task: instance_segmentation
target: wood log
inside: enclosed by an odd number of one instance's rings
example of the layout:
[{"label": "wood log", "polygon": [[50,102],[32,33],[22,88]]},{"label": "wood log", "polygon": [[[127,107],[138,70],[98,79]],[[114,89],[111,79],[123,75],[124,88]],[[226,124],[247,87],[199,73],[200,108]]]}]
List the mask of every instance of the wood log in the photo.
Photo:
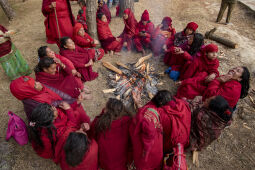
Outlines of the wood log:
[{"label": "wood log", "polygon": [[233,48],[234,48],[234,49],[238,47],[238,44],[232,41],[222,37],[215,35],[214,32],[218,29],[216,28],[213,29],[205,33],[205,38],[210,39],[217,42],[222,44],[228,47]]},{"label": "wood log", "polygon": [[103,90],[103,93],[106,93],[104,94],[108,93],[112,93],[117,89],[115,88],[111,89],[107,89]]},{"label": "wood log", "polygon": [[150,64],[148,62],[146,70],[147,75],[149,75],[150,71]]},{"label": "wood log", "polygon": [[150,54],[139,59],[137,63],[136,62],[135,67],[137,67],[145,61],[151,58],[152,57],[152,53],[150,53]]},{"label": "wood log", "polygon": [[121,75],[123,74],[121,70],[111,64],[112,63],[102,61],[103,66]]},{"label": "wood log", "polygon": [[129,70],[129,68],[124,64],[120,62],[116,62],[117,65]]},{"label": "wood log", "polygon": [[2,8],[4,12],[8,18],[10,20],[14,19],[15,15],[16,15],[15,12],[11,7],[8,2],[8,0],[0,0],[0,5]]}]

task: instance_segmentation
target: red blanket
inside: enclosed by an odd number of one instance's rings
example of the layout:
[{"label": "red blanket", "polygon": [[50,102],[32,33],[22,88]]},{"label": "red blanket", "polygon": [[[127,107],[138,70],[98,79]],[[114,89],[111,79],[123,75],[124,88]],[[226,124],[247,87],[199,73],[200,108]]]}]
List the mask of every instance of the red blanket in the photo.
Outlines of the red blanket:
[{"label": "red blanket", "polygon": [[[5,42],[0,44],[0,57],[4,56],[5,55],[10,53],[11,52],[11,48],[12,44],[10,40],[9,40]],[[0,25],[0,30],[4,33],[8,31],[4,26]],[[1,38],[3,36],[1,35],[0,35]]]}]

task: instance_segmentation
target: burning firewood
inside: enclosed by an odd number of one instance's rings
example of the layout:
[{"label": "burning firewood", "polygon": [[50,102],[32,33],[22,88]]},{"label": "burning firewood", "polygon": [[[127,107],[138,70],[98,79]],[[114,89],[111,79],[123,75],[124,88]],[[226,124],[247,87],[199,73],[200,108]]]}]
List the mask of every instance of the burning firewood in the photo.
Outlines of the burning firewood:
[{"label": "burning firewood", "polygon": [[103,66],[104,66],[109,69],[121,75],[122,75],[122,71],[111,64],[112,63],[102,61]]},{"label": "burning firewood", "polygon": [[147,75],[149,75],[150,71],[150,64],[148,62],[146,70]]},{"label": "burning firewood", "polygon": [[151,100],[154,96],[151,92],[148,92],[148,95]]},{"label": "burning firewood", "polygon": [[137,67],[145,61],[151,58],[152,57],[152,53],[150,53],[150,54],[144,57],[140,58],[136,64],[135,63],[135,67]]},{"label": "burning firewood", "polygon": [[104,94],[108,93],[112,93],[117,89],[115,88],[111,89],[107,89],[103,90],[103,93],[106,93]]},{"label": "burning firewood", "polygon": [[126,69],[129,69],[126,65],[120,62],[116,62],[117,65],[122,67]]}]

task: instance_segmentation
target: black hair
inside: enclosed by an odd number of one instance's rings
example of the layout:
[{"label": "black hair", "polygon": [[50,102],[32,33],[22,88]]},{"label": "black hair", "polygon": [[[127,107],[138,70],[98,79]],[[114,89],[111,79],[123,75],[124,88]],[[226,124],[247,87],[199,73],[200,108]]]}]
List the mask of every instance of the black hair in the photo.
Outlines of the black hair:
[{"label": "black hair", "polygon": [[[221,96],[217,96],[211,100],[209,104],[209,109],[214,112],[220,117],[224,120],[227,121],[229,121],[231,119],[232,115],[232,109],[229,105],[226,99]],[[226,114],[227,109],[231,114]]]},{"label": "black hair", "polygon": [[172,96],[170,92],[167,90],[160,90],[162,91],[158,91],[158,93],[153,97],[151,101],[158,107],[164,106],[165,105],[172,100]]},{"label": "black hair", "polygon": [[194,55],[201,49],[202,45],[204,45],[204,37],[203,35],[199,33],[195,33],[194,36],[193,42],[192,43],[188,52],[189,52],[189,54],[193,56]]},{"label": "black hair", "polygon": [[49,47],[47,46],[41,46],[38,50],[38,56],[40,59],[47,56],[47,51],[45,50]]},{"label": "black hair", "polygon": [[241,99],[245,98],[248,94],[249,89],[250,85],[249,86],[250,78],[250,73],[247,67],[242,67],[243,69],[243,73],[241,77],[242,81],[241,79],[240,83],[242,87],[241,89],[241,93],[240,97]]},{"label": "black hair", "polygon": [[86,135],[82,133],[73,132],[69,134],[69,135],[64,146],[65,155],[66,163],[72,167],[74,167],[81,163],[86,152],[88,151],[90,142],[87,136],[88,135]]},{"label": "black hair", "polygon": [[45,68],[49,68],[52,64],[55,64],[55,62],[52,58],[48,57],[43,57],[45,58],[40,59],[39,63],[37,65],[34,70],[35,72],[36,73],[43,72],[44,67]]},{"label": "black hair", "polygon": [[60,47],[64,49],[66,48],[64,47],[66,44],[68,39],[70,39],[70,37],[62,37],[60,40]]},{"label": "black hair", "polygon": [[[185,33],[187,28],[187,27],[182,31]],[[189,35],[192,35],[197,31],[191,30],[193,31],[192,34]]]},{"label": "black hair", "polygon": [[78,11],[79,16],[80,15],[81,16],[82,15],[84,11],[81,9]]},{"label": "black hair", "polygon": [[34,124],[34,126],[28,126],[29,137],[30,141],[32,141],[38,146],[43,149],[44,147],[44,145],[41,139],[41,134],[42,128],[45,128],[46,129],[48,133],[48,137],[51,142],[51,146],[54,154],[54,151],[55,143],[53,139],[53,134],[54,134],[56,138],[56,129],[53,123],[54,116],[54,112],[53,111],[52,106],[46,103],[41,103],[43,104],[39,104],[32,112],[29,118],[30,123]]},{"label": "black hair", "polygon": [[98,13],[97,16],[97,18],[101,20],[103,16],[104,15],[106,15],[102,13]]},{"label": "black hair", "polygon": [[83,4],[81,5],[86,6],[86,4],[85,0],[78,0],[77,3],[79,4]]},{"label": "black hair", "polygon": [[123,116],[124,114],[124,106],[122,102],[122,101],[112,98],[110,98],[106,104],[106,112],[100,115],[97,120],[95,126],[96,136],[97,136],[102,132],[104,132],[110,129],[112,121],[119,117]]}]

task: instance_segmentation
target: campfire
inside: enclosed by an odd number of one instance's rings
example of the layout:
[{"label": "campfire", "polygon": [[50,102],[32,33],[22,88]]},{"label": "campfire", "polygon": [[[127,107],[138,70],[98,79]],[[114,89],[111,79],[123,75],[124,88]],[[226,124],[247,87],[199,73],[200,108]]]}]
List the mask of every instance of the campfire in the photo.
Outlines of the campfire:
[{"label": "campfire", "polygon": [[151,99],[157,92],[158,91],[157,86],[159,82],[159,75],[155,73],[155,69],[150,63],[146,63],[146,61],[152,57],[152,53],[148,55],[139,59],[137,63],[129,63],[125,65],[125,64],[118,62],[116,62],[117,67],[108,62],[103,62],[103,66],[107,68],[112,71],[109,75],[108,83],[111,88],[112,89],[106,89],[102,91],[105,93],[113,93],[116,97],[118,99],[122,100],[125,106],[133,106],[132,93],[133,90],[140,93],[143,98],[149,98]]}]

